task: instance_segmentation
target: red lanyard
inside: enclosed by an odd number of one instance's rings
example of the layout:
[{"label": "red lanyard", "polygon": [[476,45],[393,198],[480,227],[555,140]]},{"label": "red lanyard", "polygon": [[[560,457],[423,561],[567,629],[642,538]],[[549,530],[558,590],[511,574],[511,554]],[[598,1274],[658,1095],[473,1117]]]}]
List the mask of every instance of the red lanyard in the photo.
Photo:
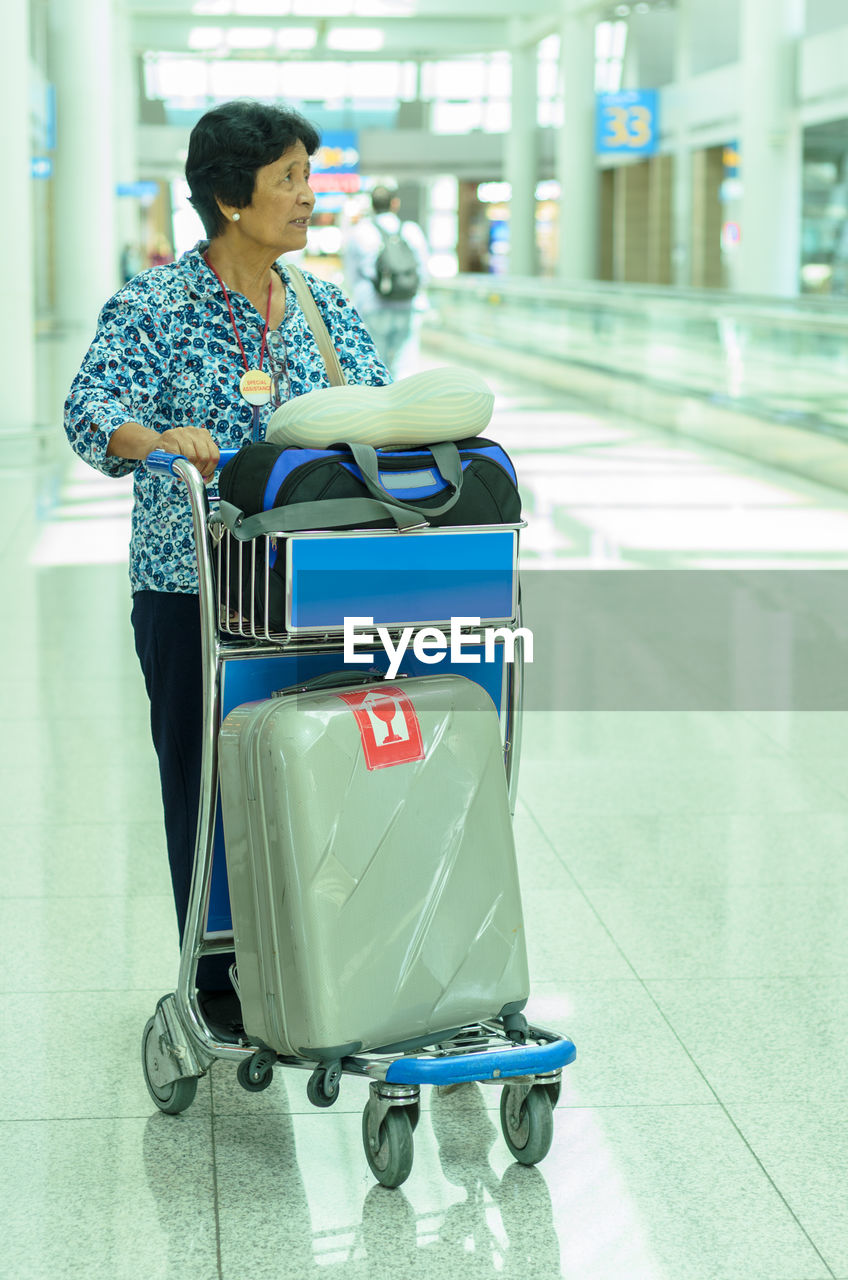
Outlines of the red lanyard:
[{"label": "red lanyard", "polygon": [[[238,330],[228,291],[222,279],[217,271],[209,261],[208,256],[204,254],[204,260],[215,275],[224,293],[231,320],[232,328],[243,358],[245,370],[250,368]],[[260,372],[263,364],[270,317],[273,277],[269,281],[267,307],[260,354],[259,368]]]}]

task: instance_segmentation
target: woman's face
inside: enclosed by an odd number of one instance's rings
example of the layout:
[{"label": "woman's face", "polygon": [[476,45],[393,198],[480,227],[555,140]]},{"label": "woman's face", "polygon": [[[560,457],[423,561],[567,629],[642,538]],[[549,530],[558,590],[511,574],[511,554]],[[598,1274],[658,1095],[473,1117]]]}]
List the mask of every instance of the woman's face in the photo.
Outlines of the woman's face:
[{"label": "woman's face", "polygon": [[306,233],[315,198],[308,184],[310,169],[309,156],[302,142],[298,141],[276,161],[257,169],[252,199],[249,205],[240,210],[240,229],[252,239],[279,254],[305,248]]}]

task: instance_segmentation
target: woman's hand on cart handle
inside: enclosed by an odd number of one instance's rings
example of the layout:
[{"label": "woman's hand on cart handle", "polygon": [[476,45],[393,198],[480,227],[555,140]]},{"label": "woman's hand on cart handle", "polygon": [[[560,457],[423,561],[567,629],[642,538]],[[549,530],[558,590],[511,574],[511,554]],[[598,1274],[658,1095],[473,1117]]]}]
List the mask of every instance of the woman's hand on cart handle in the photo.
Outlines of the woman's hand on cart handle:
[{"label": "woman's hand on cart handle", "polygon": [[204,428],[181,427],[168,430],[159,434],[154,448],[148,453],[147,458],[154,453],[160,452],[171,455],[184,457],[196,467],[207,484],[214,476],[219,462],[220,452],[210,433]]},{"label": "woman's hand on cart handle", "polygon": [[219,449],[206,428],[180,427],[160,433],[137,422],[125,422],[113,432],[107,450],[107,455],[145,462],[154,454],[151,469],[166,473],[171,471],[170,463],[162,459],[183,457],[194,464],[206,482],[212,479],[219,460]]},{"label": "woman's hand on cart handle", "polygon": [[[164,450],[156,449],[150,452],[144,461],[146,466],[152,471],[164,474],[173,474],[173,463],[179,458],[184,458],[184,455],[169,453]],[[223,468],[240,451],[236,449],[221,449],[219,453],[216,470]]]}]

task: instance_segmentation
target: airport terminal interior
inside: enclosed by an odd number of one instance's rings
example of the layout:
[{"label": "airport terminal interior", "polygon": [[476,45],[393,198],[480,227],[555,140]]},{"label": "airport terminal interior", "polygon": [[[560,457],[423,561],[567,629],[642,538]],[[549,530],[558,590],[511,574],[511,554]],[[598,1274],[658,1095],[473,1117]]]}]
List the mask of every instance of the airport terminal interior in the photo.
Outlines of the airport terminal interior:
[{"label": "airport terminal interior", "polygon": [[[848,12],[843,0],[484,0],[34,0],[15,4],[5,34],[3,99],[7,260],[0,346],[0,561],[6,604],[0,681],[2,1109],[0,1115],[1,1277],[11,1280],[497,1280],[848,1280],[848,871],[848,577],[848,235]],[[514,829],[530,966],[529,1019],[572,1038],[549,1154],[533,1167],[514,1161],[501,1133],[497,1084],[423,1088],[411,1175],[395,1190],[375,1182],[362,1150],[366,1082],[346,1077],[334,1107],[311,1106],[304,1071],[278,1069],[267,1091],[247,1093],[230,1062],[216,1060],[179,1116],[156,1109],[141,1073],[141,1030],[177,979],[179,952],[147,699],[133,644],[127,564],[133,480],[104,477],[71,454],[62,426],[63,404],[103,303],[131,274],[186,251],[199,237],[181,173],[190,128],[209,106],[239,96],[291,101],[321,127],[327,147],[316,168],[318,203],[301,266],[346,288],[343,247],[376,182],[392,181],[430,243],[429,269],[400,376],[451,365],[481,374],[495,394],[489,436],[513,458],[523,501],[520,568],[536,650],[526,676]]]}]

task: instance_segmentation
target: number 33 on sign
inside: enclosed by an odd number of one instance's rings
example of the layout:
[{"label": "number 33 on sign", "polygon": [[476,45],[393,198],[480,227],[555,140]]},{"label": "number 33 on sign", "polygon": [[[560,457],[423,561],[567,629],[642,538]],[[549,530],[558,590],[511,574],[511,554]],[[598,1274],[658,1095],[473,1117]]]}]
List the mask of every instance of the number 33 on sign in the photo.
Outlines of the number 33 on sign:
[{"label": "number 33 on sign", "polygon": [[633,91],[598,95],[597,107],[596,148],[599,155],[651,155],[657,150],[659,132],[658,123],[658,96],[655,90]]}]

